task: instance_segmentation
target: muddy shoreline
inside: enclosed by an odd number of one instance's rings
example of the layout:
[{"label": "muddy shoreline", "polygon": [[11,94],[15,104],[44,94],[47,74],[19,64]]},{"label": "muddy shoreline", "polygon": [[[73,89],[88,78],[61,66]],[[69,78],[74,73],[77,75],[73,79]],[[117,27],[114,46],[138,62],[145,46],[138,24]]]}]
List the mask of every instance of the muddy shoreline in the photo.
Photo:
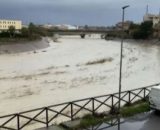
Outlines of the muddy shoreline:
[{"label": "muddy shoreline", "polygon": [[50,46],[47,40],[45,39],[47,38],[42,38],[41,40],[29,41],[20,42],[14,43],[16,42],[10,43],[12,42],[8,43],[0,43],[0,54],[12,54],[26,52],[33,51],[46,48]]},{"label": "muddy shoreline", "polygon": [[[34,51],[41,49],[44,49],[49,47],[50,46],[48,41],[46,37],[44,39],[44,36],[41,40],[29,41],[21,41],[16,43],[16,42],[1,43],[0,41],[0,54],[12,54],[25,52]],[[134,44],[138,44],[138,43],[145,46],[145,45],[148,46],[153,45],[151,46],[156,45],[160,45],[160,41],[158,39],[142,40],[126,39],[123,41],[129,43]],[[121,42],[121,39],[115,39],[111,40],[108,41],[114,41],[119,42],[117,41]]]}]

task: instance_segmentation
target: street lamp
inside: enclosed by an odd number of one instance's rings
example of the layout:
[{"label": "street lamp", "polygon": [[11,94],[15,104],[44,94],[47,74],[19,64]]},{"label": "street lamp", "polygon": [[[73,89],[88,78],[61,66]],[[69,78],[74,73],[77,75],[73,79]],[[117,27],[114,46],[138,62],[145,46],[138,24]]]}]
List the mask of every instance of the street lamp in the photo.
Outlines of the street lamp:
[{"label": "street lamp", "polygon": [[[125,9],[129,7],[129,5],[125,5],[127,6],[123,6],[122,9],[123,13],[122,11],[122,34],[121,41],[120,56],[120,66],[119,81],[119,101],[118,112],[120,115],[121,101],[121,88],[122,74],[122,65],[123,51],[123,47],[124,33],[123,35],[124,31],[124,23]],[[120,130],[120,116],[118,116],[118,130]]]},{"label": "street lamp", "polygon": [[120,67],[119,80],[119,106],[118,109],[120,113],[121,101],[121,88],[122,74],[122,65],[123,51],[123,46],[124,34],[123,36],[124,28],[124,23],[125,9],[129,7],[129,5],[125,5],[127,6],[123,6],[122,9],[123,13],[122,11],[122,32],[121,43],[120,56]]}]

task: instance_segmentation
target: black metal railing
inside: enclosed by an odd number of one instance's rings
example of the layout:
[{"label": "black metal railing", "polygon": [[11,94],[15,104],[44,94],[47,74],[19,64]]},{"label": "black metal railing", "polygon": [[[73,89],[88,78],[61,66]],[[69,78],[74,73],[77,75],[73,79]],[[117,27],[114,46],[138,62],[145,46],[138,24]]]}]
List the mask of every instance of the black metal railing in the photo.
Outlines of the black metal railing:
[{"label": "black metal railing", "polygon": [[[114,93],[112,94],[111,94],[99,96],[88,98],[83,99],[64,103],[40,108],[27,111],[13,114],[0,117],[0,129],[15,130],[22,130],[26,128],[32,124],[33,125],[38,125],[38,127],[47,127],[55,123],[56,122],[73,120],[87,113],[89,113],[93,114],[102,112],[111,111],[116,107],[118,106],[119,100],[118,93]],[[126,104],[130,104],[137,100],[144,99],[148,96],[151,87],[158,85],[160,85],[160,83],[156,84],[136,89],[125,91],[121,93],[121,103],[122,105]]]}]

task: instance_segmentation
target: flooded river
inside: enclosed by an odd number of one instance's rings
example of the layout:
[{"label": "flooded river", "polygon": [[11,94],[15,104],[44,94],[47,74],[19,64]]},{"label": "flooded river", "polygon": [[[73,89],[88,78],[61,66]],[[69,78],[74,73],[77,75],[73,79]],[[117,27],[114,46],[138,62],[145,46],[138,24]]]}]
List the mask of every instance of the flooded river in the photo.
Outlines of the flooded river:
[{"label": "flooded river", "polygon": [[[42,43],[32,45],[27,43],[18,45],[14,47],[7,45],[1,45],[0,62],[0,100],[1,104],[0,111],[0,116],[18,112],[65,102],[68,101],[90,97],[113,93],[118,91],[119,72],[120,42],[118,41],[108,41],[95,37],[89,37],[85,39],[81,39],[78,35],[73,37],[66,36],[59,39],[58,42],[53,42],[50,38],[42,47]],[[122,90],[128,90],[145,86],[146,86],[160,82],[160,45],[157,43],[138,42],[124,41],[123,62]],[[18,49],[22,48],[22,52],[15,50]],[[24,52],[24,48],[29,51]],[[5,51],[1,50],[5,49]]]}]

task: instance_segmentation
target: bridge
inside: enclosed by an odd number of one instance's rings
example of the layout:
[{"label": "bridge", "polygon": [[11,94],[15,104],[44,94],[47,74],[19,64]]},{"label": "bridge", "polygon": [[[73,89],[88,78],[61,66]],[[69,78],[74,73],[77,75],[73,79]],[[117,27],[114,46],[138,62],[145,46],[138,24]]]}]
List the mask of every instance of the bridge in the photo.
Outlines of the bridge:
[{"label": "bridge", "polygon": [[91,29],[85,29],[71,30],[62,30],[50,29],[47,31],[54,33],[62,35],[74,35],[89,34],[106,34],[104,35],[108,34],[106,35],[111,34],[109,35],[115,34],[121,32],[117,30],[115,30],[107,29],[109,30],[105,29],[106,30],[101,30],[97,29],[99,30],[95,29],[97,30]]}]

